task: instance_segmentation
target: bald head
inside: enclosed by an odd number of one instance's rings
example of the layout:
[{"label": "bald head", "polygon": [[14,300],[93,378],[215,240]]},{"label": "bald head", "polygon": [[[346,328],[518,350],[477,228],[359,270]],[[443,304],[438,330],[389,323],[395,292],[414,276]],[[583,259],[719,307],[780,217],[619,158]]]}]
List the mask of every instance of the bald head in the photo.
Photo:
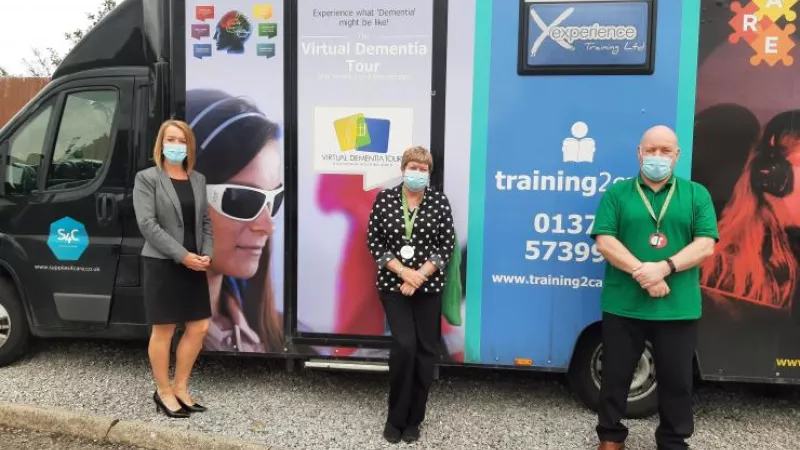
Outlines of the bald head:
[{"label": "bald head", "polygon": [[677,136],[673,130],[668,127],[662,125],[658,125],[647,130],[643,135],[641,139],[638,154],[639,161],[643,175],[648,179],[654,182],[661,182],[667,179],[674,168],[680,153]]},{"label": "bald head", "polygon": [[642,149],[653,146],[660,147],[672,147],[677,149],[678,143],[678,138],[674,131],[669,127],[662,125],[657,125],[647,130],[643,135],[640,142],[640,145]]}]

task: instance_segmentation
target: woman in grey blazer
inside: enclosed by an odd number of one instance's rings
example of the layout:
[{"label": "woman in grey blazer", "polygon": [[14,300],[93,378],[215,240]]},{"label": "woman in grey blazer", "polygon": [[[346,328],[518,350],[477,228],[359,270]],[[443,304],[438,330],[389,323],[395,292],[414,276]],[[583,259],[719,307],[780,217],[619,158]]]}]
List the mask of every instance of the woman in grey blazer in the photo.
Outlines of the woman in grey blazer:
[{"label": "woman in grey blazer", "polygon": [[[194,169],[196,150],[196,139],[187,123],[180,121],[167,121],[161,127],[154,147],[153,156],[156,166],[141,171],[136,176],[133,195],[133,202],[138,225],[146,243],[142,249],[145,308],[148,324],[152,326],[149,348],[149,355],[157,390],[152,396],[157,407],[170,417],[188,417],[190,412],[202,412],[206,409],[192,400],[188,391],[189,377],[208,330],[211,313],[208,284],[205,272],[210,265],[213,248],[213,240],[207,202],[205,177]],[[171,343],[177,324],[185,324],[185,330],[177,349],[174,381],[170,384],[169,373]]]}]

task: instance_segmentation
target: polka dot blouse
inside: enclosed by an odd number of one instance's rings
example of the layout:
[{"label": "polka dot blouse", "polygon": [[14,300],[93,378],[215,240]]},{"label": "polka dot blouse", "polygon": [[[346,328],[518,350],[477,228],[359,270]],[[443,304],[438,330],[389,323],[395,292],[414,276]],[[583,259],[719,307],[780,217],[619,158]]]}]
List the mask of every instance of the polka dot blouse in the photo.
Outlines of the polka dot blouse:
[{"label": "polka dot blouse", "polygon": [[[402,185],[385,190],[378,194],[371,212],[368,229],[368,243],[370,251],[378,266],[377,288],[383,291],[398,290],[403,281],[400,277],[386,267],[391,260],[396,258],[405,266],[415,270],[420,268],[429,260],[438,270],[428,277],[428,281],[418,290],[425,293],[442,293],[444,286],[444,271],[454,249],[455,233],[450,204],[445,194],[431,189],[426,189],[415,220],[411,240],[408,244],[414,248],[414,255],[409,259],[403,259],[400,252],[402,247],[406,245],[402,201]],[[408,213],[413,216],[413,209]]]}]

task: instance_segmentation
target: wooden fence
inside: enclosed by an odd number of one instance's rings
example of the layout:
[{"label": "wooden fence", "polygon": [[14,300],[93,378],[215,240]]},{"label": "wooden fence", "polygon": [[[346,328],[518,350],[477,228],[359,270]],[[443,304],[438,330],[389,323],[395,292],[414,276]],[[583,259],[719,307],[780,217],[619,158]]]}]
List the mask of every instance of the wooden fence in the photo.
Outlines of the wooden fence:
[{"label": "wooden fence", "polygon": [[48,78],[27,78],[5,77],[0,79],[0,127],[4,126],[8,121],[50,81]]}]

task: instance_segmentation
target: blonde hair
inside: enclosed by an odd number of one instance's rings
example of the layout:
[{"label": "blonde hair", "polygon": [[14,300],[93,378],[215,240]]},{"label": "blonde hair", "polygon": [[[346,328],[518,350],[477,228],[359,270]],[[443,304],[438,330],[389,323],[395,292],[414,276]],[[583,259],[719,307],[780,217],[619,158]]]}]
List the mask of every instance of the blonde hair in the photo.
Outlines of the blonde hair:
[{"label": "blonde hair", "polygon": [[153,158],[157,167],[162,168],[163,162],[163,141],[168,127],[173,126],[183,131],[186,140],[187,156],[183,163],[184,168],[189,172],[193,171],[196,160],[196,138],[190,127],[186,122],[178,120],[169,120],[164,122],[161,126],[156,139],[153,150]]},{"label": "blonde hair", "polygon": [[401,164],[401,171],[403,171],[409,163],[414,162],[427,165],[430,172],[433,168],[433,160],[430,152],[422,146],[414,146],[407,149],[403,154]]}]

